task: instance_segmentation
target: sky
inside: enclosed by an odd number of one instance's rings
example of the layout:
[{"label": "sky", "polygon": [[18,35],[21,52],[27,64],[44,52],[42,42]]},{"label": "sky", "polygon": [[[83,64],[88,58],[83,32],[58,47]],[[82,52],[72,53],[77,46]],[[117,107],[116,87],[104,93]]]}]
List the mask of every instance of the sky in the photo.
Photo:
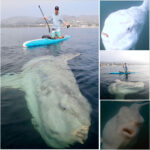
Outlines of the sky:
[{"label": "sky", "polygon": [[98,1],[96,0],[4,0],[0,2],[2,3],[1,7],[1,17],[2,19],[11,17],[20,16],[33,16],[40,17],[41,15],[38,9],[38,5],[40,5],[42,8],[45,14],[45,16],[50,16],[53,10],[54,10],[54,6],[57,5],[60,7],[61,13],[61,14],[66,15],[74,16],[85,15],[98,15]]},{"label": "sky", "polygon": [[123,62],[134,64],[149,64],[149,51],[142,51],[144,50],[140,51],[126,50],[122,51],[116,50],[117,51],[113,50],[115,51],[103,50],[105,51],[100,51],[100,61],[106,63],[125,63]]}]

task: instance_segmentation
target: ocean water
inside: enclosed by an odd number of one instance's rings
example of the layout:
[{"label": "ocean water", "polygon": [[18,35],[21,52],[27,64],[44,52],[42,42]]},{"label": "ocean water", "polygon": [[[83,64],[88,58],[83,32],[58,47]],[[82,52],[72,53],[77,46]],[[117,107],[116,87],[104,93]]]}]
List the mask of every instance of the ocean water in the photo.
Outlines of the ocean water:
[{"label": "ocean water", "polygon": [[[144,119],[144,122],[140,129],[140,131],[136,141],[132,146],[132,147],[129,148],[134,149],[148,149],[150,148],[149,145],[149,114],[150,102],[149,105],[146,105],[142,107],[141,106],[140,113]],[[102,135],[105,124],[115,115],[116,115],[121,107],[125,106],[129,106],[134,103],[138,103],[136,102],[127,102],[111,101],[101,101],[101,139],[103,138]],[[102,147],[102,142],[101,145]],[[146,102],[148,102],[147,100]]]},{"label": "ocean water", "polygon": [[144,89],[136,93],[130,94],[126,94],[124,98],[125,99],[134,99],[132,100],[141,99],[149,99],[149,65],[128,65],[128,67],[129,71],[133,72],[137,72],[134,74],[124,75],[123,73],[122,75],[116,74],[109,74],[110,72],[114,72],[123,71],[123,69],[122,65],[116,65],[104,64],[106,65],[101,65],[100,72],[100,91],[101,99],[115,99],[115,95],[110,94],[108,90],[108,87],[118,79],[122,81],[137,82],[143,82],[144,84]]},{"label": "ocean water", "polygon": [[[131,149],[148,149],[150,148],[149,145],[149,118],[150,102],[149,105],[146,105],[142,107],[141,106],[140,113],[144,119],[144,122],[140,129],[140,131],[137,137],[137,138],[136,142],[132,145]],[[101,139],[103,139],[102,135],[105,124],[115,115],[116,115],[121,107],[125,106],[129,106],[134,103],[138,103],[136,102],[127,102],[111,101],[101,101]],[[101,145],[102,147],[102,142]],[[148,102],[147,100],[146,102]]]},{"label": "ocean water", "polygon": [[[108,16],[111,13],[121,9],[127,9],[133,6],[140,6],[142,3],[142,1],[100,1],[100,34],[101,34],[104,24],[105,20]],[[149,48],[149,15],[147,15],[146,23],[145,24],[142,32],[140,36],[139,40],[136,45],[136,50],[148,50]],[[101,37],[100,40],[100,50],[105,50]]]},{"label": "ocean water", "polygon": [[[92,108],[91,119],[91,126],[89,132],[88,138],[84,144],[76,144],[71,146],[70,148],[98,148],[98,50],[97,41],[98,29],[85,29],[77,28],[63,29],[64,33],[72,36],[70,39],[60,44],[42,47],[38,47],[30,49],[23,48],[21,44],[26,41],[40,38],[42,35],[47,34],[47,28],[2,28],[2,54],[2,67],[1,74],[3,75],[9,73],[16,73],[20,72],[23,65],[27,62],[37,57],[42,56],[52,55],[57,57],[62,54],[69,53],[80,53],[81,55],[76,58],[69,61],[69,65],[73,73],[82,94],[86,97]],[[31,123],[31,119],[32,117],[28,109],[25,98],[25,93],[18,89],[2,88],[1,111],[1,144],[2,148],[7,149],[15,148],[22,149],[37,148],[35,149],[49,148],[41,137],[40,134],[36,131]]]}]

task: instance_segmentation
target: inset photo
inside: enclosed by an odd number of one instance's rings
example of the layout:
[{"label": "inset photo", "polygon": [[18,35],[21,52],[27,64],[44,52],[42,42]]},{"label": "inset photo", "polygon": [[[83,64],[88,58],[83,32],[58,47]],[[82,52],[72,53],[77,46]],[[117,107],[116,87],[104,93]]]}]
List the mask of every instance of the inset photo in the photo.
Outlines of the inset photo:
[{"label": "inset photo", "polygon": [[149,0],[141,0],[137,1],[133,0],[128,1],[124,0],[121,1],[117,0],[112,1],[104,0],[106,1],[102,0],[100,2],[100,50],[149,50]]},{"label": "inset photo", "polygon": [[115,100],[124,99],[149,99],[149,51],[100,51],[100,98],[103,99],[117,99]]},{"label": "inset photo", "polygon": [[101,101],[101,148],[104,149],[149,149],[149,110],[150,102],[148,101],[133,102],[131,101],[126,102],[114,101]]}]

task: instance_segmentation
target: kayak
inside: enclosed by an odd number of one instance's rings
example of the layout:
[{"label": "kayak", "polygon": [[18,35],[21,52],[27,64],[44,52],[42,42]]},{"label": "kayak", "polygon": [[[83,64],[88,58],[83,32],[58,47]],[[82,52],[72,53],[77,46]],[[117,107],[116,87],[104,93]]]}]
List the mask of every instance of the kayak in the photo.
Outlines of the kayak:
[{"label": "kayak", "polygon": [[133,74],[137,72],[130,72],[124,73],[126,72],[110,72],[110,74]]},{"label": "kayak", "polygon": [[62,42],[70,38],[72,36],[65,36],[64,38],[60,39],[50,39],[46,38],[42,39],[38,39],[29,41],[23,43],[23,47],[28,47],[43,46],[47,45],[56,44]]}]

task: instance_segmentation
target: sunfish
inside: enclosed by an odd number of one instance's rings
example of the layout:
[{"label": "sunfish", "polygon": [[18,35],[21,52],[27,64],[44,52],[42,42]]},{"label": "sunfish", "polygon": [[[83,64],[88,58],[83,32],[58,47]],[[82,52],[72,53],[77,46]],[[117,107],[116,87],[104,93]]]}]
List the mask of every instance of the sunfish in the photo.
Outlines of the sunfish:
[{"label": "sunfish", "polygon": [[106,50],[127,50],[134,49],[137,42],[139,38],[141,32],[145,23],[146,18],[149,7],[149,0],[144,0],[142,5],[137,7],[132,7],[128,9],[119,10],[110,14],[106,19],[104,23],[104,27],[103,27],[101,35],[102,41]]},{"label": "sunfish", "polygon": [[67,61],[72,59],[80,54],[66,54],[57,57],[49,56],[45,56],[33,59],[23,66],[22,71],[20,74],[9,75],[5,75],[1,77],[2,85],[3,88],[15,88],[20,89],[25,92],[25,98],[27,102],[27,106],[33,117],[32,122],[34,126],[40,134],[41,136],[50,147],[57,148],[66,148],[75,143],[78,142],[82,144],[85,142],[88,137],[88,133],[91,122],[90,115],[91,111],[91,107],[87,100],[81,93],[72,72],[67,64]]},{"label": "sunfish", "polygon": [[144,89],[144,83],[142,82],[138,82],[132,81],[134,82],[128,81],[124,81],[116,80],[115,83],[110,84],[110,86],[108,88],[109,93],[116,96],[116,99],[124,99],[125,95],[129,94],[133,94],[138,92]]},{"label": "sunfish", "polygon": [[130,106],[131,107],[124,106],[119,109],[118,113],[109,120],[104,127],[102,135],[103,140],[102,145],[103,149],[120,149],[129,148],[135,143],[138,136],[139,131],[141,126],[144,122],[144,118],[141,116],[140,112],[140,108],[145,105],[148,104],[149,104],[149,102],[147,103],[139,103],[141,104],[135,103]]}]

